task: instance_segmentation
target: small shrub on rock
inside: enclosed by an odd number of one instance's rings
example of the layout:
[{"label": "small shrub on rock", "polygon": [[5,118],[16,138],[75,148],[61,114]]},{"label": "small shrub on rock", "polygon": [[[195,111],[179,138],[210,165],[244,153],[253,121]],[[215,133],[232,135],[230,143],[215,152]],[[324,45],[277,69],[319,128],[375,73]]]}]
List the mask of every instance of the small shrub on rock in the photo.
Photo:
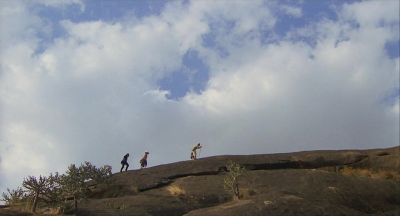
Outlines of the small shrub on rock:
[{"label": "small shrub on rock", "polygon": [[239,164],[235,162],[231,161],[229,161],[226,166],[228,173],[227,173],[225,178],[224,179],[224,189],[229,192],[232,193],[235,199],[239,199],[240,198],[240,194],[239,187],[238,178],[244,174],[246,169]]}]

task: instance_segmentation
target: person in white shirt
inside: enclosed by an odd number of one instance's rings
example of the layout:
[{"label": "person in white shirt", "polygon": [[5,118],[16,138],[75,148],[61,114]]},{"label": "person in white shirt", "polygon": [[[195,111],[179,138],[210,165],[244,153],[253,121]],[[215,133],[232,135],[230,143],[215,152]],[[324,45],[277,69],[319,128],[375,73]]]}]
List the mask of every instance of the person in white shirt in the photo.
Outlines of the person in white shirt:
[{"label": "person in white shirt", "polygon": [[192,148],[191,157],[192,160],[196,160],[197,158],[197,150],[200,150],[202,147],[200,143],[199,143]]}]

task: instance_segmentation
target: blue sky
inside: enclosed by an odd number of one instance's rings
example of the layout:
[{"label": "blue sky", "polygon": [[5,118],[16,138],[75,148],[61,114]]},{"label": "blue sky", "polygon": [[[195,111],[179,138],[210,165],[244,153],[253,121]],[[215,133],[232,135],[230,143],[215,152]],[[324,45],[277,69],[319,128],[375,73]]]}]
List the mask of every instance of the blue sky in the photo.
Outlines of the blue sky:
[{"label": "blue sky", "polygon": [[267,153],[322,149],[378,148],[399,145],[399,13],[399,1],[392,0],[376,1],[298,1],[240,0],[198,1],[58,0],[2,0],[0,4],[0,119],[0,191],[17,186],[24,176],[61,172],[71,163],[80,163],[87,160],[97,165],[110,164],[117,171],[122,154],[131,153],[132,169],[137,168],[136,160],[146,151],[150,151],[149,166],[187,159],[193,143],[204,143],[202,156]]},{"label": "blue sky", "polygon": [[134,1],[122,0],[118,1],[106,0],[101,1],[93,0],[84,1],[84,9],[81,5],[75,4],[69,5],[65,7],[49,7],[45,5],[33,5],[40,15],[48,18],[55,22],[59,21],[63,19],[69,19],[76,22],[86,21],[101,20],[105,21],[112,22],[118,21],[126,16],[133,15],[137,17],[143,17],[151,15],[157,15],[161,13],[167,1],[158,0],[142,1]]}]

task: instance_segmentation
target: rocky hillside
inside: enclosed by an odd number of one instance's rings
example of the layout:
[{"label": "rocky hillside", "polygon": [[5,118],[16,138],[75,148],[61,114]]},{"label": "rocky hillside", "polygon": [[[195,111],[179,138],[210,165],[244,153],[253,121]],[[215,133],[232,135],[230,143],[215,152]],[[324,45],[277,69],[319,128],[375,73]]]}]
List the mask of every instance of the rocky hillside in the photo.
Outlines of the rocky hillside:
[{"label": "rocky hillside", "polygon": [[[157,166],[141,170],[134,170],[112,175],[109,184],[91,185],[91,195],[89,199],[81,202],[79,211],[76,215],[161,215],[165,216],[182,215],[192,216],[205,215],[231,216],[256,215],[352,215],[400,215],[400,152],[399,147],[386,149],[325,151],[315,151],[275,154],[215,156],[194,161],[186,161]],[[240,177],[239,182],[241,196],[240,200],[234,200],[231,194],[224,190],[223,183],[226,173],[226,165],[229,160],[239,163],[247,169],[246,173]],[[4,213],[0,215],[7,215],[3,209]]]}]

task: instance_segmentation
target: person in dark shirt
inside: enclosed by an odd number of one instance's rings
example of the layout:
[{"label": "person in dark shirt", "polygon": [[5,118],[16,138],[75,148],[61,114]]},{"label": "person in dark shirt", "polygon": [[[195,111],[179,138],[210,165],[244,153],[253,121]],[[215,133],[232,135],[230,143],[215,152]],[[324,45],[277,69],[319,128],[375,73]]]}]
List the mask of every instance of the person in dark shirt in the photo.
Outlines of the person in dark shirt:
[{"label": "person in dark shirt", "polygon": [[120,172],[122,172],[124,167],[125,166],[126,166],[125,171],[127,171],[129,166],[128,162],[127,162],[129,155],[129,153],[127,153],[123,158],[121,162],[122,166],[120,170]]}]

